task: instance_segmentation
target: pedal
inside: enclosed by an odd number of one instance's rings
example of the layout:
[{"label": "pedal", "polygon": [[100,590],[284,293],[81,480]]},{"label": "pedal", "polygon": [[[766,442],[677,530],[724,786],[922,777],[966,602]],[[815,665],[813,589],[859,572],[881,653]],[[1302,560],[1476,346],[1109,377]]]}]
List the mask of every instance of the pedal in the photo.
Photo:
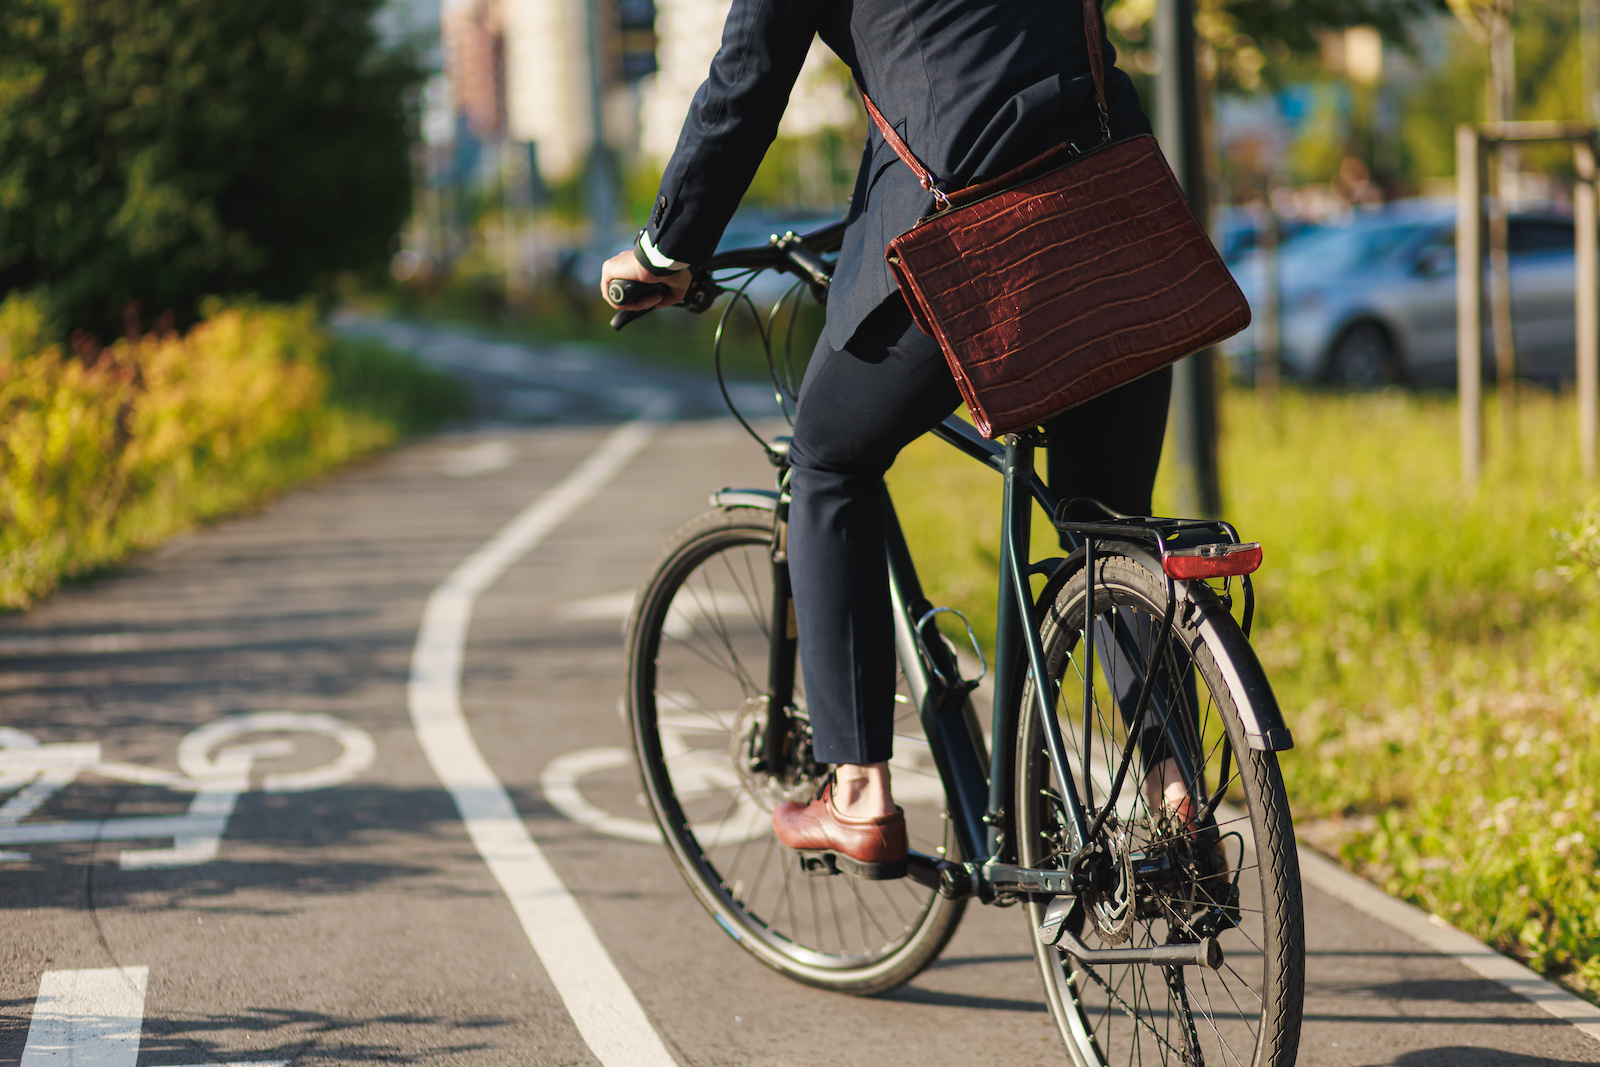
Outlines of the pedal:
[{"label": "pedal", "polygon": [[801,870],[805,874],[816,877],[823,877],[836,875],[840,873],[835,853],[828,851],[813,851],[805,850],[797,853]]},{"label": "pedal", "polygon": [[884,862],[864,862],[831,850],[803,850],[798,852],[802,872],[812,876],[828,876],[846,873],[861,879],[877,881],[898,879],[906,876],[909,868],[909,859]]}]

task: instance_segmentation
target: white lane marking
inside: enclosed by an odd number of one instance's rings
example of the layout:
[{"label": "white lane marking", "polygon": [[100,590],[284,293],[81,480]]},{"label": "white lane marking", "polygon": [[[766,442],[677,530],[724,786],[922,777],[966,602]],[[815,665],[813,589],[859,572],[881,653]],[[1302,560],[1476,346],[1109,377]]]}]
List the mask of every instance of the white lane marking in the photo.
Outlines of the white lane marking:
[{"label": "white lane marking", "polygon": [[625,620],[631,612],[636,591],[630,590],[572,601],[561,606],[556,613],[558,618],[569,620]]},{"label": "white lane marking", "polygon": [[[370,767],[376,754],[372,739],[364,730],[325,714],[270,710],[229,716],[197,728],[182,739],[176,755],[182,774],[128,764],[102,762],[99,742],[44,744],[18,729],[4,728],[0,740],[0,792],[17,790],[0,808],[0,845],[58,843],[173,838],[173,848],[121,851],[118,858],[123,869],[167,868],[202,864],[215,859],[240,795],[249,789],[253,762],[293,755],[297,744],[289,737],[268,738],[249,743],[236,743],[248,733],[320,735],[338,743],[340,754],[327,764],[302,770],[265,775],[262,788],[271,794],[327,788],[351,780]],[[91,775],[196,794],[184,814],[94,820],[21,822],[81,775]],[[0,851],[0,862],[29,860],[28,852]]]},{"label": "white lane marking", "polygon": [[[139,967],[44,971],[19,1067],[135,1067],[138,1060],[149,968]],[[277,1060],[183,1065],[187,1067],[285,1067],[289,1061]]]},{"label": "white lane marking", "polygon": [[513,907],[524,930],[586,1043],[605,1067],[677,1067],[673,1059],[575,901],[532,838],[506,792],[475,743],[460,707],[461,666],[474,602],[507,569],[603,488],[648,442],[667,413],[667,404],[659,398],[643,416],[618,428],[583,463],[536,500],[456,568],[428,598],[414,651],[408,690],[409,709],[419,743],[438,777],[453,797],[472,840]]},{"label": "white lane marking", "polygon": [[509,467],[515,458],[515,451],[510,441],[495,439],[448,451],[444,453],[443,468],[446,473],[455,477],[470,477]]},{"label": "white lane marking", "polygon": [[19,1067],[136,1067],[140,1043],[148,968],[138,967],[46,971],[42,976],[25,1047]]},{"label": "white lane marking", "polygon": [[58,636],[20,635],[0,638],[0,654],[18,653],[32,655],[55,653],[106,653],[132,650],[140,646],[139,635],[122,633]]},{"label": "white lane marking", "polygon": [[1377,919],[1533,1003],[1555,1017],[1565,1021],[1590,1038],[1600,1042],[1600,1009],[1564,990],[1436,916],[1393,897],[1303,845],[1297,850],[1303,880],[1371,917]]}]

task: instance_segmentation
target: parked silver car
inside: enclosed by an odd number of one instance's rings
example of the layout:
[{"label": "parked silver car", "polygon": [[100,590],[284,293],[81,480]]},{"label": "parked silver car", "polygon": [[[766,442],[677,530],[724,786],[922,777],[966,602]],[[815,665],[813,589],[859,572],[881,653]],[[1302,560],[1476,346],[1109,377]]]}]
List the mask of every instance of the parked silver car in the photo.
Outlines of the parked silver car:
[{"label": "parked silver car", "polygon": [[[1284,243],[1280,251],[1281,365],[1288,375],[1337,384],[1371,386],[1398,382],[1453,383],[1456,376],[1455,211],[1452,205],[1417,200],[1357,214],[1345,222],[1304,231]],[[1575,313],[1574,225],[1570,219],[1549,211],[1516,213],[1510,220],[1509,237],[1514,342],[1519,376],[1553,383],[1574,377]],[[1261,324],[1262,260],[1253,252],[1234,264],[1233,269],[1255,312],[1255,325],[1223,345],[1224,351],[1241,375],[1253,375],[1258,330]],[[1485,300],[1485,372],[1492,374],[1494,362]]]}]

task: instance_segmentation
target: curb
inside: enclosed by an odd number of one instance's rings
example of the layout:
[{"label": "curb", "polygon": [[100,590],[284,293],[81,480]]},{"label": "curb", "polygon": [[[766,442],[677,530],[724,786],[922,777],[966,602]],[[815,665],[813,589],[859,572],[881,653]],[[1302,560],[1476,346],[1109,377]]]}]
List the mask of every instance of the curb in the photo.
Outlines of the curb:
[{"label": "curb", "polygon": [[1393,897],[1301,843],[1297,851],[1303,881],[1452,959],[1543,1009],[1547,1013],[1566,1022],[1594,1041],[1600,1044],[1600,1009],[1550,982],[1440,918]]}]

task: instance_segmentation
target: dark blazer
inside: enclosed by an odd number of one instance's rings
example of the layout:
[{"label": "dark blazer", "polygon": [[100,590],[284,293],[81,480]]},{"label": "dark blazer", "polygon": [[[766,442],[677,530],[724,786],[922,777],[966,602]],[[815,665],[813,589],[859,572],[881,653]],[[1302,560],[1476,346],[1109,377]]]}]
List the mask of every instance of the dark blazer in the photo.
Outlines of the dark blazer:
[{"label": "dark blazer", "polygon": [[[818,36],[845,62],[891,124],[948,191],[1000,173],[1061,142],[1090,147],[1101,141],[1079,0],[733,0],[707,82],[697,91],[652,211],[648,234],[659,251],[681,262],[701,263],[711,255],[772,140],[813,36]],[[887,243],[933,209],[935,201],[871,126],[848,215],[850,220],[829,299],[824,338],[835,349],[844,348],[863,319],[898,288],[883,258]],[[1136,93],[1106,44],[1107,88],[1115,138],[1150,131]]]}]

